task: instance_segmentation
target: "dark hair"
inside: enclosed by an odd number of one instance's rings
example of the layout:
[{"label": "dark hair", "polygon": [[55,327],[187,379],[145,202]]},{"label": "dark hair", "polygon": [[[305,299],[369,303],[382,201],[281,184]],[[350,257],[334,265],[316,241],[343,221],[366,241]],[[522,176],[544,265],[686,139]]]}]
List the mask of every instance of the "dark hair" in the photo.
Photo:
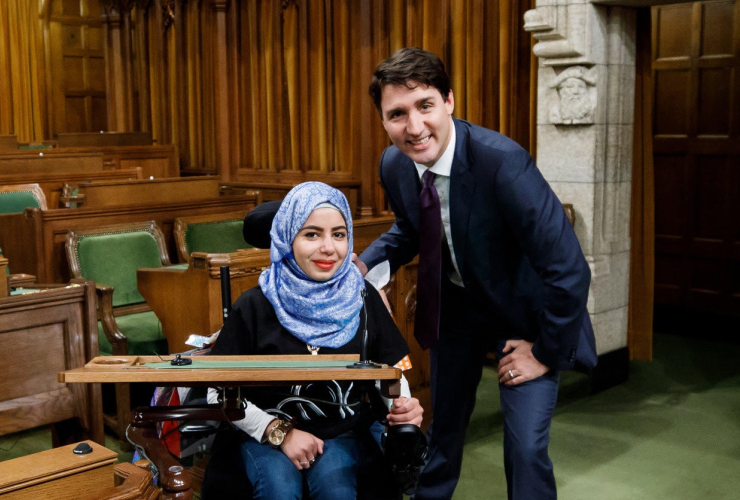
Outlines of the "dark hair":
[{"label": "dark hair", "polygon": [[382,119],[381,100],[382,88],[389,84],[404,85],[410,89],[416,88],[414,83],[436,88],[446,101],[450,92],[450,80],[443,63],[435,54],[416,47],[407,47],[399,50],[378,65],[375,69],[369,89],[369,93]]}]

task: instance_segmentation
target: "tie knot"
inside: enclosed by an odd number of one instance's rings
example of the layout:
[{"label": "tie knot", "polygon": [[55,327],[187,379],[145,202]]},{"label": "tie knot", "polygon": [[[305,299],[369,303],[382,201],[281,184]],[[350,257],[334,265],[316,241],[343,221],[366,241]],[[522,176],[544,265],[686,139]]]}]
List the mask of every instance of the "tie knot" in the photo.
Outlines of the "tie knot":
[{"label": "tie knot", "polygon": [[431,170],[426,170],[423,174],[422,176],[423,186],[428,188],[432,186],[434,181],[435,175]]}]

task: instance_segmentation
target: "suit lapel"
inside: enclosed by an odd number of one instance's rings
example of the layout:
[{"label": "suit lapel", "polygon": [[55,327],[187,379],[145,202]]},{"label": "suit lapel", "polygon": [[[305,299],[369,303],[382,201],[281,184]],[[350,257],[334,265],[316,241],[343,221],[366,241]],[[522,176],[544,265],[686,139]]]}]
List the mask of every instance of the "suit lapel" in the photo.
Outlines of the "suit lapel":
[{"label": "suit lapel", "polygon": [[467,127],[458,120],[454,120],[456,131],[456,146],[450,174],[450,220],[455,258],[459,269],[464,279],[464,268],[468,238],[468,228],[472,202],[475,189],[475,180],[473,175],[470,171],[468,160],[468,134]]},{"label": "suit lapel", "polygon": [[421,189],[421,183],[414,162],[407,158],[407,162],[402,171],[405,177],[404,181],[399,183],[402,190],[401,197],[405,208],[405,212],[414,228],[418,231],[420,222],[419,217],[419,196]]}]

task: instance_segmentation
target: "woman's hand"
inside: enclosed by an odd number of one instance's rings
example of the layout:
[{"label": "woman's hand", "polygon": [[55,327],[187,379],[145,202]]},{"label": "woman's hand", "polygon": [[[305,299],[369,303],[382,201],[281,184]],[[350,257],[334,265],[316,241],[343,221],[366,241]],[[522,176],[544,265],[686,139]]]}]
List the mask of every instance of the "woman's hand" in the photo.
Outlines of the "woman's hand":
[{"label": "woman's hand", "polygon": [[389,410],[391,412],[387,415],[387,419],[390,426],[395,425],[408,423],[420,426],[423,418],[423,409],[420,404],[418,399],[401,397],[393,400]]},{"label": "woman's hand", "polygon": [[282,452],[291,460],[298,470],[308,469],[323,452],[323,441],[311,434],[297,429],[292,429],[286,436],[281,446]]}]

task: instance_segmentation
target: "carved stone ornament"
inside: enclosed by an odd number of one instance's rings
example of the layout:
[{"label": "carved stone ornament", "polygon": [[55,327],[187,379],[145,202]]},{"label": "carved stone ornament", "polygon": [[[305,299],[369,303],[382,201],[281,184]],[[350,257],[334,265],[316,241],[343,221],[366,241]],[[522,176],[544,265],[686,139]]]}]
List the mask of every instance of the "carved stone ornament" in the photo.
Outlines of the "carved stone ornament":
[{"label": "carved stone ornament", "polygon": [[592,71],[583,66],[573,66],[563,70],[549,86],[557,91],[559,103],[551,108],[549,118],[551,123],[569,125],[594,123],[594,111],[596,104],[596,79]]},{"label": "carved stone ornament", "polygon": [[537,42],[533,48],[534,54],[541,58],[544,65],[550,66],[584,64],[594,64],[591,40],[591,25],[594,21],[593,16],[593,5],[587,2],[575,3],[566,3],[567,0],[538,0],[536,9],[529,10],[524,15],[524,29],[532,33]]}]

